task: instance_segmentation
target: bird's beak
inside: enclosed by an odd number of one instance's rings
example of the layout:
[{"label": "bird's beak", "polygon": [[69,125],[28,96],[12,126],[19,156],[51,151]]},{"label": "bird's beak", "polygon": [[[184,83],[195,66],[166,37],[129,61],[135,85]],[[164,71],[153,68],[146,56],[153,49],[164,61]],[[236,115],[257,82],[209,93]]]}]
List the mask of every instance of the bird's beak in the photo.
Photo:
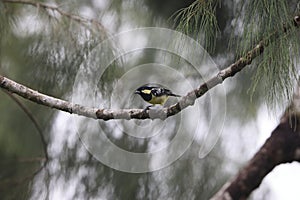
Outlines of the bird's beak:
[{"label": "bird's beak", "polygon": [[140,94],[141,92],[137,90],[133,93],[136,94]]}]

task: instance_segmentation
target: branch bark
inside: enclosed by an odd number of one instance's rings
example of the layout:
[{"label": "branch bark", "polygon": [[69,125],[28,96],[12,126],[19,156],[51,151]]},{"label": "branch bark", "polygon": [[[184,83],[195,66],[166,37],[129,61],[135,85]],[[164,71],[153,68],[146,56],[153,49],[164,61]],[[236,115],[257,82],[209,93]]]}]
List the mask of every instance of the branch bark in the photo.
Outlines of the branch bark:
[{"label": "branch bark", "polygon": [[282,117],[280,123],[273,131],[271,135],[265,143],[244,168],[240,170],[240,171],[234,179],[226,183],[210,200],[225,200],[246,199],[250,195],[252,191],[259,187],[264,177],[274,169],[278,165],[295,161],[300,162],[300,88],[299,86],[291,104]]},{"label": "branch bark", "polygon": [[[216,75],[201,85],[196,89],[190,92],[185,96],[180,99],[180,101],[170,107],[158,110],[127,109],[114,110],[110,109],[100,109],[87,107],[82,105],[76,104],[63,100],[40,93],[0,75],[0,87],[18,95],[33,102],[63,111],[76,114],[90,118],[106,120],[117,119],[161,119],[163,120],[180,112],[187,107],[193,105],[196,99],[204,95],[207,91],[221,83],[226,79],[233,76],[247,66],[252,63],[253,60],[264,52],[264,50],[270,43],[278,38],[282,32],[278,30],[279,31],[273,33],[267,40],[262,40],[251,50],[243,57],[239,58],[237,61],[221,71]],[[283,31],[284,32],[288,32],[291,28],[300,26],[300,15],[296,15],[293,20],[293,25],[282,26]],[[26,2],[31,5],[31,1],[23,0],[4,0],[4,2]],[[54,7],[53,9],[57,10],[58,8]]]}]

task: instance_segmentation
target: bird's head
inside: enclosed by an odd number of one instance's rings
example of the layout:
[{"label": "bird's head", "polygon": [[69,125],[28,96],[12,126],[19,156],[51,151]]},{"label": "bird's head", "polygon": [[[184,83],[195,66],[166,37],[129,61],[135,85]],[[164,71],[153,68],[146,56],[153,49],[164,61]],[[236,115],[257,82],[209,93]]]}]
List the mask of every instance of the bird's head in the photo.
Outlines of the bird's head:
[{"label": "bird's head", "polygon": [[145,85],[143,86],[142,86],[136,89],[137,90],[133,93],[138,94],[146,101],[148,101],[152,98],[151,91],[151,87],[146,85]]},{"label": "bird's head", "polygon": [[136,89],[137,90],[133,93],[138,94],[140,95],[145,94],[149,95],[151,92],[151,87],[146,85],[145,85],[143,86],[142,86]]}]

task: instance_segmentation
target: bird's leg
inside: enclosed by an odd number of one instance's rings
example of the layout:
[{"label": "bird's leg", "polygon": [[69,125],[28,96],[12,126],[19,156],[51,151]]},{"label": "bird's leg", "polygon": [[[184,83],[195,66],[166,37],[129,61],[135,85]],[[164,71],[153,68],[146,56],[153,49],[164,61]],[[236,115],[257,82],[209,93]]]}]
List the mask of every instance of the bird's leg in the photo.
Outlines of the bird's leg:
[{"label": "bird's leg", "polygon": [[150,109],[150,107],[154,106],[152,105],[150,105],[146,107],[143,111],[146,111]]}]

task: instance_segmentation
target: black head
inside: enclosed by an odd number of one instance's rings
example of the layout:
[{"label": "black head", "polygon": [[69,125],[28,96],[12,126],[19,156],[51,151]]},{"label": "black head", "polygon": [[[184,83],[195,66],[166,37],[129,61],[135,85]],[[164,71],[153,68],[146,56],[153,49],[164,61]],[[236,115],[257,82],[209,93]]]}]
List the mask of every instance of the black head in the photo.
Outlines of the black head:
[{"label": "black head", "polygon": [[148,84],[144,85],[136,89],[135,94],[139,94],[145,101],[150,101],[152,97],[151,90],[154,86],[152,86]]},{"label": "black head", "polygon": [[136,89],[135,94],[140,94],[142,91],[147,90],[151,90],[152,87],[151,87],[147,85],[144,85]]},{"label": "black head", "polygon": [[136,89],[135,94],[139,94],[144,90],[151,90],[153,88],[163,88],[163,86],[158,84],[149,83],[147,84],[146,84]]}]

